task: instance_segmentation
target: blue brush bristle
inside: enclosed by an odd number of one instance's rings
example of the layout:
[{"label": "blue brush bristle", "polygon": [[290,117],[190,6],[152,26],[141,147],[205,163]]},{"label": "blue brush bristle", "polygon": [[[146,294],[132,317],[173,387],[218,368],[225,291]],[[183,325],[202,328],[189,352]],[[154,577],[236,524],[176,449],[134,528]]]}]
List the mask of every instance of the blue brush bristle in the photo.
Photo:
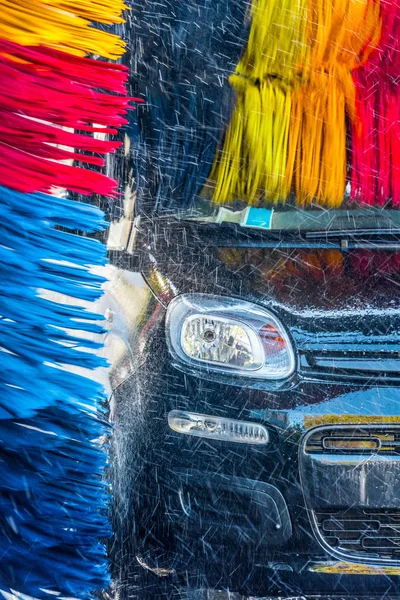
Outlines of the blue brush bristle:
[{"label": "blue brush bristle", "polygon": [[[108,430],[102,407],[105,396],[102,386],[93,380],[69,371],[69,367],[95,368],[105,365],[105,361],[92,352],[102,344],[86,339],[85,333],[96,334],[103,332],[100,316],[80,306],[84,302],[97,300],[101,295],[104,279],[90,269],[106,264],[106,249],[99,241],[72,233],[76,230],[89,233],[105,228],[103,213],[93,206],[43,194],[24,195],[0,187],[0,201],[2,208],[0,259],[0,274],[2,289],[0,296],[0,441],[0,590],[13,590],[39,598],[49,597],[47,590],[78,598],[89,598],[94,590],[104,588],[109,583],[104,544],[100,541],[110,533],[107,515],[108,491],[101,477],[107,459],[97,440]],[[73,305],[47,299],[49,291],[75,298]]]},{"label": "blue brush bristle", "polygon": [[149,0],[132,0],[128,26],[134,31],[124,60],[128,61],[133,77],[133,93],[141,95],[146,102],[130,114],[130,133],[135,142],[132,146],[138,208],[144,211],[155,212],[190,207],[200,195],[209,175],[218,146],[230,121],[235,102],[235,95],[228,81],[246,45],[248,33],[246,16],[249,6],[248,0],[188,0],[184,2]]}]

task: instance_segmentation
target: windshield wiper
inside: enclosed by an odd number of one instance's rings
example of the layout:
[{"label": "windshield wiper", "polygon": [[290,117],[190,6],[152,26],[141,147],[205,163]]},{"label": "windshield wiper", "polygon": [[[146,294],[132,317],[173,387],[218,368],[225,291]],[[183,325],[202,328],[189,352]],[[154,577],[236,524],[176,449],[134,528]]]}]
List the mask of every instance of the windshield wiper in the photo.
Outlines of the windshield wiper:
[{"label": "windshield wiper", "polygon": [[307,231],[305,235],[308,239],[317,238],[346,238],[385,237],[400,237],[400,228],[394,228],[390,227],[382,228],[374,227],[376,228],[350,229],[337,229],[327,230]]},{"label": "windshield wiper", "polygon": [[377,250],[381,249],[391,251],[400,251],[400,228],[374,228],[346,230],[347,229],[335,230],[309,231],[304,235],[308,239],[317,241],[325,240],[330,242],[335,241],[339,242],[342,250],[360,249]]}]

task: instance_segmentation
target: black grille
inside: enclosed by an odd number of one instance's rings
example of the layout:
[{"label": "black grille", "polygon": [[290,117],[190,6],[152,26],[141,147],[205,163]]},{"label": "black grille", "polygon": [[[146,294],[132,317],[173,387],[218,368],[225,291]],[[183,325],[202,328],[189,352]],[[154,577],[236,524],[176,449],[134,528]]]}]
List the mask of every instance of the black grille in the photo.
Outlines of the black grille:
[{"label": "black grille", "polygon": [[389,509],[385,510],[365,509],[331,509],[322,511],[314,511],[320,534],[330,547],[345,553],[354,558],[355,556],[391,560],[400,560],[400,510]]},{"label": "black grille", "polygon": [[369,427],[364,429],[358,427],[356,428],[340,428],[324,429],[318,430],[308,437],[305,448],[306,454],[365,454],[396,455],[400,454],[400,428],[372,428]]},{"label": "black grille", "polygon": [[[320,376],[334,378],[341,378],[345,377],[355,380],[363,380],[373,378],[392,384],[400,380],[400,355],[397,349],[392,351],[390,343],[382,339],[379,348],[360,351],[356,352],[351,349],[351,345],[345,344],[339,349],[335,351],[319,351],[318,348],[308,350],[300,350],[300,369],[304,374],[315,377]],[[383,353],[382,347],[386,347],[388,351]]]}]

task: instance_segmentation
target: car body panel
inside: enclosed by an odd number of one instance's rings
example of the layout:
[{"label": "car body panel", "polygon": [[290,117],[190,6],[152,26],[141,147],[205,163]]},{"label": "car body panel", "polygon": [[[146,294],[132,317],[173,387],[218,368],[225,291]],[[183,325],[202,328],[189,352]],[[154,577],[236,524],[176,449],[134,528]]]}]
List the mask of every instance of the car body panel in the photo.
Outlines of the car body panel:
[{"label": "car body panel", "polygon": [[[400,423],[399,340],[398,253],[385,251],[351,252],[336,249],[285,248],[285,238],[277,248],[226,245],[223,231],[207,236],[201,228],[177,222],[176,229],[159,221],[138,231],[137,252],[130,266],[142,274],[109,291],[117,296],[127,294],[134,300],[136,286],[146,284],[150,292],[140,295],[126,343],[127,351],[112,368],[114,437],[121,461],[114,470],[128,519],[131,493],[126,491],[126,473],[131,473],[131,486],[141,480],[136,462],[144,447],[150,453],[147,465],[146,519],[141,538],[142,550],[150,564],[182,573],[200,567],[210,585],[228,584],[233,589],[290,594],[377,593],[399,595],[400,556],[394,547],[400,537],[397,521],[400,510],[398,449],[383,455],[378,452],[308,452],[307,441],[314,432],[335,430],[335,438],[345,439],[349,430],[370,439],[389,430],[395,440]],[[218,294],[250,301],[271,310],[287,328],[296,352],[297,372],[285,382],[264,382],[256,386],[230,376],[211,381],[204,369],[188,369],[171,358],[165,339],[166,308],[175,296],[189,293]],[[188,437],[170,430],[167,415],[172,409],[258,422],[269,428],[270,441],[265,447]],[[349,511],[359,530],[369,518],[361,541],[350,530],[350,550],[346,550],[346,539],[324,534],[334,520],[347,527],[343,512]],[[382,530],[392,524],[392,538],[379,546],[382,535],[368,534],[380,519]],[[251,244],[254,239],[228,231],[231,241],[237,234],[237,242]],[[119,304],[129,321],[130,303],[120,299]],[[384,512],[383,518],[364,511]]]}]

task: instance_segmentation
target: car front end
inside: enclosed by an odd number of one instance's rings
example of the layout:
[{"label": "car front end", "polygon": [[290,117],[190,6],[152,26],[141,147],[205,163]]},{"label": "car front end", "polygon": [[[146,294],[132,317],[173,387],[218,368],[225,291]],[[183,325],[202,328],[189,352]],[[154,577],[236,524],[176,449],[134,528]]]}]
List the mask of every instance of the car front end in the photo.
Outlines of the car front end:
[{"label": "car front end", "polygon": [[[122,268],[111,294],[120,323],[112,339],[119,340],[117,357],[112,368],[113,486],[116,500],[114,553],[124,556],[130,551],[134,562],[159,577],[171,577],[191,585],[234,590],[254,596],[324,598],[399,598],[400,565],[400,314],[399,297],[400,239],[393,224],[385,234],[369,227],[354,229],[339,228],[299,227],[297,212],[295,228],[243,227],[237,224],[171,219],[135,220],[135,253],[121,255],[113,262]],[[118,574],[127,583],[130,568]],[[133,316],[131,298],[138,304]]]}]

